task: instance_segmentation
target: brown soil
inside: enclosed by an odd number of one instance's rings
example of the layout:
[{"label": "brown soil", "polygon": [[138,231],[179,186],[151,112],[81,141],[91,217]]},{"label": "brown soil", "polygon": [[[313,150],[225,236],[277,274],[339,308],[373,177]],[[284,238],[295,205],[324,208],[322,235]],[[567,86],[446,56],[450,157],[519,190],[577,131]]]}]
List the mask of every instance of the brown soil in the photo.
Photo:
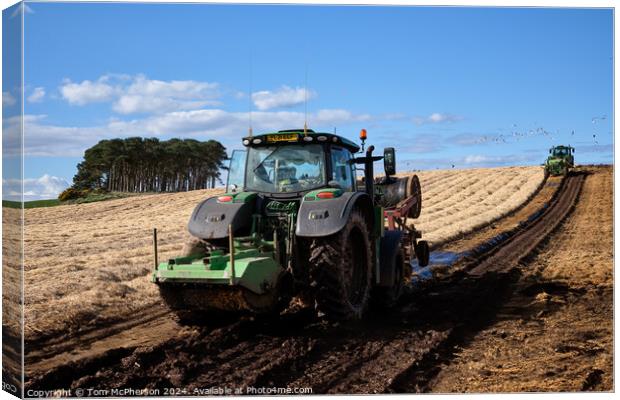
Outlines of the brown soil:
[{"label": "brown soil", "polygon": [[[306,309],[295,309],[273,319],[242,318],[233,323],[209,324],[183,329],[173,326],[162,328],[161,336],[169,339],[147,345],[135,341],[68,362],[64,361],[54,368],[33,370],[27,375],[29,389],[80,388],[96,387],[115,388],[180,388],[182,395],[204,394],[200,389],[216,387],[247,391],[247,387],[310,387],[314,393],[346,393],[502,391],[536,390],[609,390],[611,386],[611,301],[612,225],[611,168],[592,168],[585,182],[581,200],[570,215],[585,176],[578,174],[568,179],[553,202],[525,225],[515,227],[512,233],[493,247],[461,261],[453,273],[426,286],[414,288],[395,309],[376,311],[361,323],[332,324]],[[576,250],[583,265],[569,271],[560,267],[569,264]],[[523,257],[542,244],[538,258]],[[559,227],[548,244],[541,241]],[[577,329],[566,330],[567,322]],[[588,231],[590,236],[586,242],[583,238]]]},{"label": "brown soil", "polygon": [[3,207],[2,212],[2,331],[2,377],[4,385],[4,389],[15,395],[21,395],[22,367],[22,343],[21,339],[22,333],[22,292],[23,274],[21,268],[21,254],[20,244],[22,236],[21,210]]},{"label": "brown soil", "polygon": [[[161,307],[159,292],[149,279],[153,267],[152,228],[159,228],[159,260],[165,260],[180,254],[185,238],[187,221],[197,203],[205,198],[220,193],[220,189],[142,196],[85,204],[29,209],[25,210],[24,247],[25,326],[24,331],[27,349],[44,346],[45,341],[80,337],[91,331],[150,315],[152,309]],[[518,207],[533,193],[542,180],[542,169],[538,166],[419,172],[424,200],[422,216],[415,224],[431,242],[445,240],[460,232],[467,232]],[[20,263],[18,259],[14,264],[16,273],[11,274],[6,262],[3,269],[6,297],[11,292],[11,299],[19,297]],[[4,321],[11,321],[15,332],[21,332],[20,319],[8,317],[21,311],[16,302],[14,306],[3,310]],[[22,233],[13,240],[4,240],[5,253],[17,248]],[[16,216],[17,210],[4,209],[4,223],[7,227]]]},{"label": "brown soil", "polygon": [[560,230],[551,236],[547,245],[523,270],[523,276],[515,286],[514,293],[498,313],[497,321],[478,333],[467,345],[457,349],[451,363],[440,372],[432,385],[432,392],[484,392],[613,390],[613,168],[588,168],[592,174],[587,178],[573,216]]}]

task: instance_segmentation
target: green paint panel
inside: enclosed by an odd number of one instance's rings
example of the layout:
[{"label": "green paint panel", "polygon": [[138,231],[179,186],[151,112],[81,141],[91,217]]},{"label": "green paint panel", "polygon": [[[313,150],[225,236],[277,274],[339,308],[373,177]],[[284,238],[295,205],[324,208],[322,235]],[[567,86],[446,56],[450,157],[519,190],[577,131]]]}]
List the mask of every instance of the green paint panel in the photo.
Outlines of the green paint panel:
[{"label": "green paint panel", "polygon": [[248,203],[252,201],[256,198],[257,194],[254,192],[238,192],[240,193],[236,193],[232,194],[234,203]]},{"label": "green paint panel", "polygon": [[[232,272],[229,256],[219,256],[210,258],[211,264],[205,264],[201,258],[190,263],[176,264],[161,263],[158,268],[153,274],[152,278],[153,282],[195,282],[209,284],[229,284]],[[270,253],[259,253],[256,249],[241,251],[236,254],[235,265],[235,283],[259,294],[263,293],[271,287],[275,286],[278,276],[282,270],[277,264]]]}]

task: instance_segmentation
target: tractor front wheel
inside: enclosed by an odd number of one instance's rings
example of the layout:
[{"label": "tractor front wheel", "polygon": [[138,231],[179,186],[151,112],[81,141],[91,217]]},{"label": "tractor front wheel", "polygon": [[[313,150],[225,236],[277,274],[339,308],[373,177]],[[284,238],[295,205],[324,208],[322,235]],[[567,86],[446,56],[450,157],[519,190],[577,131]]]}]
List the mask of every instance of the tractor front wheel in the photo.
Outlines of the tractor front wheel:
[{"label": "tractor front wheel", "polygon": [[311,280],[316,289],[315,298],[319,311],[323,312],[328,318],[335,320],[342,320],[361,319],[367,307],[370,293],[372,270],[372,255],[369,230],[365,218],[359,210],[354,210],[350,215],[347,224],[338,234],[312,240],[310,247]]}]

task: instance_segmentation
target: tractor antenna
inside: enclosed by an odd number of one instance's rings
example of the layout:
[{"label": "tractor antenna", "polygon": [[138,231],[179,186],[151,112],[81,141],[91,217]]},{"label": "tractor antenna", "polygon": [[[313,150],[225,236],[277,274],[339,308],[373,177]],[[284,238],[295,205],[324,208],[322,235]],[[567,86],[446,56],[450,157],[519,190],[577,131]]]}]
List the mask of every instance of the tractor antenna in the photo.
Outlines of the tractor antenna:
[{"label": "tractor antenna", "polygon": [[250,50],[249,75],[249,96],[248,100],[249,118],[249,137],[252,137],[253,133],[252,124],[252,92],[253,88],[252,87],[252,54]]},{"label": "tractor antenna", "polygon": [[305,69],[305,73],[304,94],[304,136],[307,136],[307,128],[308,130],[307,121],[307,93],[308,67],[306,62]]}]

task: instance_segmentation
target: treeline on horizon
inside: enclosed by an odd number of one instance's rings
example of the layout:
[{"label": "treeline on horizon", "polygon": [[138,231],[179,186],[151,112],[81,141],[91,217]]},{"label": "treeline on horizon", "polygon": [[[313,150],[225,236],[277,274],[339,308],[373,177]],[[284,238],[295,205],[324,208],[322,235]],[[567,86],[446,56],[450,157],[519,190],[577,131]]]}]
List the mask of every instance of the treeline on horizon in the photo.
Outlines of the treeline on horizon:
[{"label": "treeline on horizon", "polygon": [[175,192],[200,189],[213,188],[220,179],[220,171],[225,168],[223,163],[227,156],[225,147],[216,140],[201,141],[190,139],[177,139],[161,140],[154,138],[131,137],[123,139],[102,140],[84,152],[84,160],[77,165],[78,171],[74,177],[71,189],[78,191],[96,190],[101,191],[134,192]]}]

